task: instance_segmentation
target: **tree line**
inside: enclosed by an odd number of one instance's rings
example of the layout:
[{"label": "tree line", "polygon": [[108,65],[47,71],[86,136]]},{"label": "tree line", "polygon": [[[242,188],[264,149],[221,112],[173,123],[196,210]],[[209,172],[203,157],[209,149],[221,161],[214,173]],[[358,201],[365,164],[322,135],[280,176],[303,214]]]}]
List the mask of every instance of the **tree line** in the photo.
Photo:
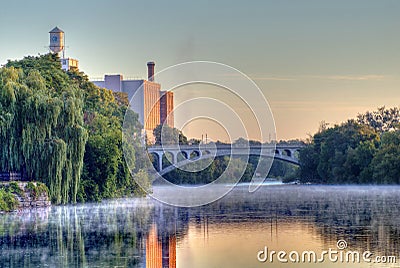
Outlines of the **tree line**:
[{"label": "tree line", "polygon": [[390,108],[380,107],[375,111],[359,114],[356,119],[352,119],[340,124],[330,127],[323,121],[318,132],[312,136],[310,142],[301,150],[299,155],[301,164],[300,175],[301,181],[306,182],[326,183],[373,184],[400,184],[400,112],[398,108]]}]

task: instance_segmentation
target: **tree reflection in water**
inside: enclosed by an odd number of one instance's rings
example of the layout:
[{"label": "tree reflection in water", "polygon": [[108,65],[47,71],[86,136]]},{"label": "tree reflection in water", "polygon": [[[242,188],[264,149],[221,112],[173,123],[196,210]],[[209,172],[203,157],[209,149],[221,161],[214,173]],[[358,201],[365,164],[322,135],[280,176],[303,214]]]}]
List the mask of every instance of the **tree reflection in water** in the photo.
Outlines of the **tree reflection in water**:
[{"label": "tree reflection in water", "polygon": [[369,250],[385,255],[396,255],[400,250],[399,238],[400,230],[400,187],[368,186],[293,186],[283,186],[263,187],[253,194],[249,194],[246,187],[239,187],[223,199],[203,207],[193,208],[179,208],[163,205],[149,198],[137,199],[119,199],[96,204],[85,204],[73,206],[56,206],[49,208],[0,215],[0,262],[2,267],[145,267],[176,267],[178,258],[177,254],[183,239],[189,239],[190,226],[203,230],[204,239],[213,239],[208,237],[208,226],[226,225],[227,232],[240,232],[248,226],[255,225],[272,230],[276,226],[300,223],[315,232],[327,248],[335,244],[338,239],[346,238],[352,249]]}]

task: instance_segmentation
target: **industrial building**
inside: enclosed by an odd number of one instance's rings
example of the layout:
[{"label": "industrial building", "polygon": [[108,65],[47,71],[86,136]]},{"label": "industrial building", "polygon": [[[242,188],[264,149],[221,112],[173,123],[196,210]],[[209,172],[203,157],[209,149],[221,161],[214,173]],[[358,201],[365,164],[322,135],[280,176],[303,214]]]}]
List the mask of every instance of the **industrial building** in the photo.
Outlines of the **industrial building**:
[{"label": "industrial building", "polygon": [[173,111],[174,107],[173,92],[169,91],[161,91],[160,108],[160,120],[162,124],[166,124],[171,127],[175,126],[174,125],[174,116]]},{"label": "industrial building", "polygon": [[125,80],[121,74],[109,75],[104,75],[104,80],[96,81],[91,81],[95,84],[100,87],[109,89],[115,92],[123,92],[127,94],[130,101],[131,106],[134,111],[138,113],[140,122],[144,127],[144,129],[150,142],[154,141],[153,130],[162,123],[166,123],[169,127],[174,127],[174,117],[173,113],[174,107],[173,92],[165,91],[161,91],[161,85],[154,81],[155,62],[147,62],[148,76],[148,80],[142,79]]},{"label": "industrial building", "polygon": [[[161,85],[154,81],[155,62],[147,62],[148,74],[148,80],[142,79],[125,80],[121,74],[109,75],[104,75],[104,80],[96,81],[91,81],[95,84],[100,87],[109,89],[115,92],[122,92],[127,93],[132,108],[139,116],[139,121],[143,126],[149,141],[154,142],[153,131],[159,124],[166,123],[169,127],[174,127],[174,116],[173,112],[174,108],[173,92],[161,91]],[[73,70],[78,70],[79,66],[78,60],[71,58],[65,57],[65,32],[56,27],[49,32],[50,36],[50,43],[49,48],[51,52],[56,53],[60,56],[61,60],[62,69],[66,71]]]}]

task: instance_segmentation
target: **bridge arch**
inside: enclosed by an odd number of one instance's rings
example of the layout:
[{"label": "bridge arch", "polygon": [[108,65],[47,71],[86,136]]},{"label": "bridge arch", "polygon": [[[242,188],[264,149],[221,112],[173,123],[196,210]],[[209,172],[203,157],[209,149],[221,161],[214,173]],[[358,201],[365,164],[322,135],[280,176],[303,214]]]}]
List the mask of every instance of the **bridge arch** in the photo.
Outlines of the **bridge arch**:
[{"label": "bridge arch", "polygon": [[155,166],[156,170],[162,170],[162,154],[161,154],[158,152],[148,152],[151,161],[153,165],[157,165]]},{"label": "bridge arch", "polygon": [[201,158],[202,154],[200,150],[195,150],[191,151],[189,159],[193,160],[199,158]]},{"label": "bridge arch", "polygon": [[166,167],[170,166],[172,164],[176,163],[177,154],[175,151],[175,153],[170,151],[166,151],[163,153],[162,160],[162,168],[164,169]]},{"label": "bridge arch", "polygon": [[282,152],[283,155],[291,157],[292,155],[292,151],[288,149],[283,149]]}]

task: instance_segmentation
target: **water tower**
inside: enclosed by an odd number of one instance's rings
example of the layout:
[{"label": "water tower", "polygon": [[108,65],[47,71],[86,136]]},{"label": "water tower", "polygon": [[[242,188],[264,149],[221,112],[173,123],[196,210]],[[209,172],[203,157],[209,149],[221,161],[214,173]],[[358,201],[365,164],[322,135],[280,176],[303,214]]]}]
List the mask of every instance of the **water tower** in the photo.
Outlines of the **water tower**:
[{"label": "water tower", "polygon": [[63,31],[57,27],[56,27],[50,31],[50,44],[49,48],[52,52],[57,53],[61,53],[59,52],[64,51],[65,46],[64,41],[64,31]]},{"label": "water tower", "polygon": [[50,51],[54,53],[58,53],[63,52],[61,60],[60,58],[61,64],[61,68],[66,71],[73,70],[78,70],[79,68],[79,64],[78,60],[71,58],[66,58],[65,55],[65,38],[64,31],[63,31],[57,27],[56,27],[49,32],[50,36],[50,43],[49,47]]}]

